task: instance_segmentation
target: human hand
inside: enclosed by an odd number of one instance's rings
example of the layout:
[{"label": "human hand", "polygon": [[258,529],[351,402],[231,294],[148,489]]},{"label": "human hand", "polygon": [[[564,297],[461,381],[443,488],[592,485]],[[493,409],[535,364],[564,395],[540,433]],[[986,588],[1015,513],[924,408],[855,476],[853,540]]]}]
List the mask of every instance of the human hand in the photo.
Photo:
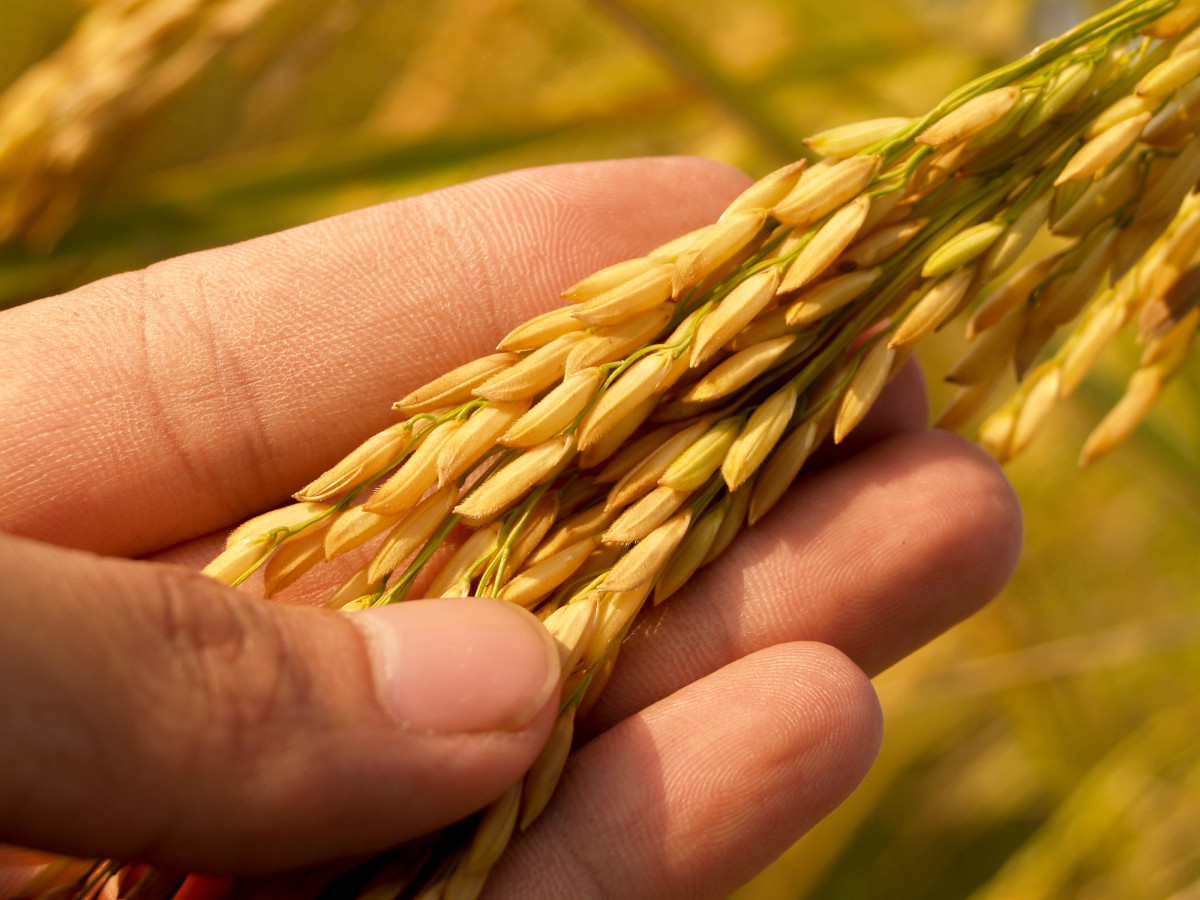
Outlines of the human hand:
[{"label": "human hand", "polygon": [[[641,160],[520,172],[353,214],[221,250],[181,258],[3,314],[9,352],[0,364],[1,529],[45,543],[10,537],[0,544],[0,722],[0,839],[76,854],[130,858],[207,871],[269,871],[379,849],[451,821],[502,792],[532,762],[553,720],[557,693],[548,646],[523,615],[487,601],[408,603],[370,614],[382,633],[407,635],[405,649],[452,645],[457,675],[433,677],[442,655],[421,655],[402,692],[376,691],[367,643],[348,615],[253,601],[188,571],[214,556],[228,527],[282,501],[359,439],[389,424],[389,402],[450,367],[485,353],[511,325],[553,304],[559,290],[583,274],[710,221],[746,182],[735,172],[696,160]],[[1019,545],[1020,515],[1000,470],[962,439],[925,430],[924,390],[913,368],[893,383],[855,435],[729,551],[635,629],[549,811],[514,844],[493,875],[488,897],[723,895],[773,858],[849,793],[868,768],[881,737],[878,705],[866,677],[909,652],[992,597],[1009,574]],[[462,685],[487,686],[471,708],[452,704]],[[78,551],[154,559],[153,563],[101,559]],[[299,606],[316,597],[299,582],[291,598]],[[397,696],[404,728],[380,697]]]}]

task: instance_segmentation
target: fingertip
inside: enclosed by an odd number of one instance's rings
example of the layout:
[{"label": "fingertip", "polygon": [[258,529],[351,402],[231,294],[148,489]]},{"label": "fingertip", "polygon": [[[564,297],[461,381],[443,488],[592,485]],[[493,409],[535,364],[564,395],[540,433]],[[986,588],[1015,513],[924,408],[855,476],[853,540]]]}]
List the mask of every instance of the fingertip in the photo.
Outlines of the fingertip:
[{"label": "fingertip", "polygon": [[578,751],[569,764],[555,802],[501,863],[489,884],[496,897],[615,896],[639,898],[723,895],[748,879],[841,803],[858,785],[878,753],[882,731],[880,707],[868,678],[844,655],[828,645],[794,641],[770,647],[737,660],[614,726]]},{"label": "fingertip", "polygon": [[873,585],[865,581],[852,602],[846,605],[837,630],[845,636],[834,641],[868,672],[876,673],[982,608],[1003,589],[1018,564],[1023,537],[1023,516],[1015,491],[997,462],[971,442],[951,432],[926,430],[895,435],[867,449],[839,472],[834,493],[845,492],[864,505],[849,521],[872,519],[872,525],[859,531],[879,572],[888,575]]},{"label": "fingertip", "polygon": [[[805,822],[791,825],[798,836],[838,806],[864,778],[876,759],[883,739],[883,712],[870,679],[849,656],[833,646],[813,641],[800,641],[776,645],[751,655],[762,677],[772,682],[781,721],[793,731],[781,742],[795,757],[792,787],[810,814]],[[815,779],[822,782],[817,786],[807,783]]]},{"label": "fingertip", "polygon": [[953,432],[931,430],[924,434],[922,445],[935,453],[930,462],[948,467],[939,477],[946,495],[944,502],[953,509],[962,527],[954,530],[958,542],[946,551],[946,564],[956,570],[972,569],[976,576],[978,603],[965,614],[973,612],[998,593],[1010,579],[1019,561],[1024,541],[1024,517],[1019,497],[1000,464],[978,445]]},{"label": "fingertip", "polygon": [[363,632],[378,695],[386,712],[405,728],[448,733],[476,733],[494,731],[518,731],[528,726],[558,692],[560,658],[553,639],[534,616],[515,604],[484,598],[442,598],[419,600],[349,614],[348,620]]}]

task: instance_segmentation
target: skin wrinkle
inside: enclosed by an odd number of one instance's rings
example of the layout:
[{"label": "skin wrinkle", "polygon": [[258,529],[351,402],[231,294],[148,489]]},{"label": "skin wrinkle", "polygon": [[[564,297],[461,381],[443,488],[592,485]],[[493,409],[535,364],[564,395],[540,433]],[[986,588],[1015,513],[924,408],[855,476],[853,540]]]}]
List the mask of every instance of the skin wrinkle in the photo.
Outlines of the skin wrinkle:
[{"label": "skin wrinkle", "polygon": [[[143,347],[145,367],[140,380],[157,434],[167,441],[193,492],[210,500],[215,519],[233,519],[249,513],[241,492],[219,475],[222,470],[234,465],[257,484],[282,483],[286,477],[279,469],[277,454],[273,452],[265,413],[250,365],[243,359],[236,344],[220,340],[205,270],[191,265],[188,257],[176,262],[152,266],[142,272],[140,302],[143,313]],[[221,446],[215,437],[224,433],[236,434],[237,440]],[[172,395],[181,393],[181,384],[188,402],[172,404]],[[167,310],[167,315],[150,317],[147,313],[150,308]]]},{"label": "skin wrinkle", "polygon": [[[153,266],[138,273],[138,283],[141,288],[141,302],[136,305],[141,325],[141,342],[137,345],[140,367],[140,381],[143,387],[148,408],[145,417],[154,433],[169,445],[166,452],[176,460],[194,490],[203,490],[206,474],[194,454],[190,452],[175,417],[168,412],[168,402],[165,398],[171,393],[161,387],[157,369],[150,361],[150,349],[154,342],[147,312],[147,299],[165,299],[153,297],[151,286]],[[194,328],[210,358],[219,356],[210,321],[207,328]],[[219,498],[224,487],[219,481],[213,488]],[[210,367],[220,379],[220,368],[214,365]]]},{"label": "skin wrinkle", "polygon": [[[184,579],[160,576],[157,609],[162,618],[155,628],[163,638],[179,680],[204,697],[203,704],[219,714],[205,723],[205,737],[197,750],[208,753],[202,746],[210,743],[227,756],[227,764],[234,771],[261,758],[263,737],[289,725],[283,715],[310,707],[315,696],[312,672],[300,660],[274,618],[261,605],[249,600],[242,602],[223,592],[214,592],[207,602],[196,604],[194,593],[199,577]],[[214,726],[219,732],[214,741],[206,735]]]}]

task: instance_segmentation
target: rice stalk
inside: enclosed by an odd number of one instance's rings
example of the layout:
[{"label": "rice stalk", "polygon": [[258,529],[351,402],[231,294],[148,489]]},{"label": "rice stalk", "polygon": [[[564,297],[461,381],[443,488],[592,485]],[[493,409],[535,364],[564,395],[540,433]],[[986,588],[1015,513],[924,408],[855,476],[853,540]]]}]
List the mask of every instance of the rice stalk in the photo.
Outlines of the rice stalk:
[{"label": "rice stalk", "polygon": [[0,96],[0,245],[20,239],[35,248],[50,249],[72,224],[88,198],[97,191],[154,114],[201,75],[220,52],[267,17],[274,8],[295,0],[138,0],[134,2],[111,0],[92,4],[71,36],[54,53],[30,68]]}]

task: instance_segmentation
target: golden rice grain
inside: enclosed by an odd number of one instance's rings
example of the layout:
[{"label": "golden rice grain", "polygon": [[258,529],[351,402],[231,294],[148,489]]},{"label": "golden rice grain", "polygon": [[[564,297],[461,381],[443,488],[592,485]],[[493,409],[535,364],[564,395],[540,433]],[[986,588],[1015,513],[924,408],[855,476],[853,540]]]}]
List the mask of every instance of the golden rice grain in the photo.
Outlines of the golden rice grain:
[{"label": "golden rice grain", "polygon": [[526,568],[511,578],[499,592],[497,598],[529,608],[569,579],[580,567],[595,548],[597,542],[592,538],[584,538]]},{"label": "golden rice grain", "polygon": [[558,717],[542,750],[525,777],[523,787],[518,828],[522,831],[526,830],[544,810],[557,786],[570,753],[574,731],[574,721],[577,707],[573,705],[567,707]]},{"label": "golden rice grain", "polygon": [[752,525],[761,519],[781,498],[815,448],[822,430],[819,421],[810,419],[792,431],[778,443],[764,464],[751,490],[746,492],[748,522]]},{"label": "golden rice grain", "polygon": [[570,375],[538,401],[536,405],[507,426],[499,438],[500,443],[512,447],[529,447],[545,441],[559,433],[578,417],[598,391],[604,379],[604,372],[595,366]]},{"label": "golden rice grain", "polygon": [[508,549],[506,560],[507,572],[518,571],[532,556],[553,525],[559,514],[561,501],[561,492],[557,490],[545,491],[524,517],[523,523],[516,532]]},{"label": "golden rice grain", "polygon": [[347,605],[359,601],[364,601],[345,611],[351,611],[356,608],[365,608],[369,603],[371,597],[380,587],[380,583],[371,581],[368,577],[367,568],[363,567],[355,572],[335,591],[326,604],[330,609],[346,609]]},{"label": "golden rice grain", "polygon": [[1086,439],[1079,458],[1079,466],[1087,466],[1110,452],[1127,438],[1146,416],[1159,397],[1163,383],[1161,372],[1155,367],[1137,369],[1130,379],[1125,392]]},{"label": "golden rice grain", "polygon": [[905,204],[914,204],[933,194],[949,180],[955,177],[981,154],[981,149],[976,146],[974,141],[960,141],[938,149],[920,162],[909,180],[904,196]]},{"label": "golden rice grain", "polygon": [[1158,103],[1151,98],[1130,95],[1119,99],[1093,120],[1083,134],[1084,140],[1091,140],[1118,124],[1128,119],[1146,112],[1153,113]]},{"label": "golden rice grain", "polygon": [[630,592],[650,585],[653,579],[681,541],[689,526],[692,514],[690,509],[685,509],[655,529],[626,552],[598,585],[599,590],[611,592]]},{"label": "golden rice grain", "polygon": [[628,320],[614,325],[599,327],[589,331],[583,339],[576,344],[568,356],[564,373],[569,376],[586,368],[620,360],[653,341],[669,323],[675,304],[665,303],[634,316]]},{"label": "golden rice grain", "polygon": [[711,418],[703,417],[671,435],[641,454],[642,459],[617,481],[606,497],[605,508],[609,510],[618,510],[643,496],[659,483],[660,479],[680,456],[707,432],[711,424]]},{"label": "golden rice grain", "polygon": [[787,196],[799,181],[807,165],[806,160],[799,160],[775,170],[749,187],[730,204],[721,217],[725,218],[744,213],[753,213],[770,208]]},{"label": "golden rice grain", "polygon": [[1061,254],[1051,254],[1025,266],[992,292],[973,314],[966,327],[966,337],[973,341],[977,335],[994,327],[1014,309],[1027,302],[1034,291],[1048,279],[1061,259]]},{"label": "golden rice grain", "polygon": [[276,550],[263,569],[263,597],[269,598],[288,587],[325,558],[324,549],[324,534],[319,531],[306,531],[300,539],[286,544]]},{"label": "golden rice grain", "polygon": [[405,515],[406,511],[385,515],[367,511],[361,506],[353,506],[342,511],[332,523],[324,535],[324,543],[326,559],[332,559],[361,545],[394,527]]},{"label": "golden rice grain", "polygon": [[573,435],[561,435],[527,450],[491,474],[462,500],[455,508],[455,512],[469,519],[482,520],[496,516],[515,502],[531,488],[552,478],[576,453],[575,439]]},{"label": "golden rice grain", "polygon": [[568,306],[554,309],[526,321],[514,329],[497,344],[497,349],[503,351],[527,351],[536,349],[565,334],[582,330],[586,325],[575,316],[576,308]]},{"label": "golden rice grain", "polygon": [[635,409],[665,388],[665,382],[673,367],[674,360],[670,351],[659,351],[645,356],[633,364],[610,385],[603,390],[598,400],[585,415],[579,426],[579,446],[582,451],[589,448]]},{"label": "golden rice grain", "polygon": [[992,375],[978,382],[959,389],[934,420],[933,427],[938,429],[956,431],[965,428],[990,398],[1001,379],[1002,372],[998,370]]},{"label": "golden rice grain", "polygon": [[[592,672],[593,683],[602,675],[605,679],[611,672],[608,665],[619,647],[619,643],[643,605],[650,592],[650,585],[648,580],[645,584],[631,590],[607,592],[603,594],[597,627],[591,642],[584,655],[583,666]],[[580,714],[587,714],[587,697],[580,704]]]},{"label": "golden rice grain", "polygon": [[584,337],[582,332],[575,331],[562,335],[533,351],[516,363],[488,379],[473,390],[475,396],[494,401],[508,402],[529,399],[558,381],[564,375],[567,359],[572,350]]},{"label": "golden rice grain", "polygon": [[661,445],[685,427],[685,423],[671,422],[643,432],[635,439],[625,444],[606,464],[600,471],[592,474],[591,478],[596,484],[614,483],[620,481],[648,455],[656,451]]},{"label": "golden rice grain", "polygon": [[723,501],[725,511],[710,548],[702,561],[701,566],[708,565],[727,550],[745,523],[752,489],[757,477],[757,473],[738,490],[727,494]]},{"label": "golden rice grain", "polygon": [[270,532],[286,532],[276,536],[278,540],[294,540],[311,531],[312,525],[300,530],[307,523],[320,519],[322,524],[327,524],[327,515],[333,508],[331,503],[303,501],[292,504],[255,516],[233,529],[225,541],[227,547],[249,537]]},{"label": "golden rice grain", "polygon": [[695,491],[720,469],[727,453],[743,426],[744,416],[739,415],[722,419],[713,425],[673,460],[661,476],[658,483],[663,486],[681,491]]},{"label": "golden rice grain", "polygon": [[593,636],[598,623],[599,613],[598,595],[593,592],[578,597],[551,612],[543,621],[543,625],[555,641],[559,654],[562,675],[565,680],[574,674]]},{"label": "golden rice grain", "polygon": [[890,374],[896,351],[884,341],[878,339],[862,358],[848,384],[838,410],[834,426],[834,443],[840,443],[865,416],[884,387]]},{"label": "golden rice grain", "polygon": [[1061,367],[1062,373],[1061,396],[1068,397],[1082,381],[1102,352],[1124,325],[1128,317],[1127,307],[1123,303],[1109,302],[1096,307],[1092,313],[1083,321],[1076,335],[1066,348]]},{"label": "golden rice grain", "polygon": [[675,261],[672,276],[672,294],[678,298],[688,289],[701,282],[744,248],[757,236],[766,220],[766,212],[762,210],[753,210],[728,216],[709,228],[691,247],[681,253]]},{"label": "golden rice grain", "polygon": [[762,341],[737,352],[712,370],[680,396],[680,400],[698,402],[721,399],[748,385],[778,362],[806,349],[813,339],[801,340],[797,334],[786,334],[771,340]]},{"label": "golden rice grain", "polygon": [[229,544],[222,552],[204,567],[203,574],[225,585],[233,585],[239,582],[257,567],[263,560],[273,545],[271,538],[264,534],[253,534]]},{"label": "golden rice grain", "polygon": [[716,223],[703,226],[669,241],[650,252],[647,257],[658,262],[674,262],[682,253],[703,240],[704,236],[714,229]]},{"label": "golden rice grain", "polygon": [[1011,455],[1008,451],[1016,419],[1015,412],[1010,404],[992,413],[982,423],[976,440],[979,446],[1001,463],[1008,461]]},{"label": "golden rice grain", "polygon": [[515,353],[501,352],[469,362],[437,378],[407,395],[395,404],[396,408],[408,413],[426,412],[443,407],[456,405],[472,398],[474,389],[498,373],[519,361],[519,357]]},{"label": "golden rice grain", "polygon": [[779,292],[784,293],[796,290],[806,285],[827,269],[850,244],[854,240],[867,216],[871,200],[864,195],[852,201],[833,215],[814,235],[787,269],[778,287]]},{"label": "golden rice grain", "polygon": [[445,563],[424,592],[427,597],[465,596],[470,592],[458,593],[456,589],[463,585],[469,585],[475,570],[495,552],[499,543],[500,527],[499,523],[493,523],[475,531],[459,546]]},{"label": "golden rice grain", "polygon": [[1061,368],[1056,364],[1052,363],[1032,374],[1025,388],[1023,399],[1017,411],[1006,453],[1014,456],[1022,452],[1046,421],[1061,392],[1062,377]]},{"label": "golden rice grain", "polygon": [[601,537],[605,544],[632,543],[641,540],[669,519],[692,494],[692,490],[659,485],[623,510]]},{"label": "golden rice grain", "polygon": [[[1142,132],[1140,140],[1149,146],[1169,151],[1179,151],[1189,143],[1200,125],[1200,82],[1193,82],[1184,86],[1166,103],[1161,106]],[[1150,101],[1152,106],[1162,101]]]},{"label": "golden rice grain", "polygon": [[873,268],[834,277],[810,288],[798,296],[786,309],[786,320],[789,325],[798,326],[812,323],[858,298],[879,279],[883,272],[882,268]]},{"label": "golden rice grain", "polygon": [[1116,228],[1108,228],[1091,236],[1063,258],[1056,269],[1063,274],[1055,273],[1036,298],[1034,320],[1043,320],[1054,325],[1061,325],[1074,319],[1094,294],[1104,279],[1111,261],[1111,249],[1117,233]]},{"label": "golden rice grain", "polygon": [[729,503],[725,501],[706,512],[696,524],[692,525],[664,567],[654,587],[653,601],[654,605],[660,604],[680,589],[703,564],[716,539]]},{"label": "golden rice grain", "polygon": [[946,377],[947,381],[960,385],[974,384],[990,376],[1011,358],[1028,321],[1028,310],[1024,305],[1018,305],[1008,310],[1001,318],[999,322],[976,336],[971,347],[950,370]]},{"label": "golden rice grain", "polygon": [[1195,307],[1194,302],[1192,308],[1163,335],[1152,339],[1146,347],[1139,363],[1142,367],[1156,366],[1166,375],[1174,372],[1183,364],[1200,320],[1200,308]]},{"label": "golden rice grain", "polygon": [[437,482],[437,464],[442,448],[449,438],[465,424],[461,419],[452,419],[437,426],[423,441],[393,475],[380,485],[364,505],[364,510],[382,515],[390,515],[402,512],[415,506],[425,492]]},{"label": "golden rice grain", "polygon": [[934,279],[948,275],[972,262],[988,250],[1010,228],[1005,222],[994,220],[968,227],[941,244],[929,256],[923,265],[921,272],[921,277]]},{"label": "golden rice grain", "polygon": [[[761,313],[744,328],[731,338],[727,345],[728,350],[737,352],[766,341],[797,334],[801,330],[801,326],[792,326],[786,322],[786,307],[775,306]],[[811,344],[814,336],[806,333],[801,339]]]},{"label": "golden rice grain", "polygon": [[901,117],[885,117],[834,127],[805,138],[804,143],[814,151],[824,156],[842,158],[854,156],[864,152],[876,144],[891,137],[900,131],[912,125],[917,120]]},{"label": "golden rice grain", "polygon": [[771,215],[780,221],[797,229],[809,226],[853,200],[871,183],[878,171],[881,161],[880,157],[872,155],[852,157],[835,164],[811,178],[802,180],[793,191],[771,210]]},{"label": "golden rice grain", "polygon": [[299,500],[316,501],[333,498],[375,477],[415,442],[414,433],[423,430],[416,427],[418,422],[410,420],[391,426],[367,439],[334,466],[293,495]]},{"label": "golden rice grain", "polygon": [[581,323],[593,326],[609,326],[626,322],[633,316],[659,307],[671,298],[673,265],[660,262],[657,266],[626,282],[582,303],[571,310],[572,317]]},{"label": "golden rice grain", "polygon": [[1156,38],[1167,40],[1174,38],[1185,31],[1200,19],[1200,2],[1196,0],[1181,0],[1180,3],[1152,22],[1143,29],[1143,33]]},{"label": "golden rice grain", "polygon": [[[1055,181],[1055,186],[1093,177],[1115,160],[1133,144],[1151,118],[1151,113],[1145,112],[1122,121],[1088,141],[1073,155]],[[1200,51],[1196,54],[1200,61]]]},{"label": "golden rice grain", "polygon": [[1184,84],[1200,75],[1200,49],[1192,49],[1178,55],[1173,54],[1145,75],[1138,83],[1135,90],[1136,96],[1156,98],[1165,97]]},{"label": "golden rice grain", "polygon": [[1081,237],[1125,206],[1138,194],[1143,177],[1142,168],[1137,159],[1128,159],[1092,185],[1085,194],[1054,222],[1052,229],[1054,234],[1071,237]]},{"label": "golden rice grain", "polygon": [[388,534],[367,567],[367,579],[373,583],[378,582],[429,540],[442,522],[450,513],[457,497],[457,490],[452,484],[436,491],[413,508]]},{"label": "golden rice grain", "polygon": [[603,268],[582,279],[561,293],[562,298],[577,302],[588,300],[620,286],[660,266],[661,261],[648,256],[623,261]]},{"label": "golden rice grain", "polygon": [[486,455],[495,449],[497,440],[511,428],[526,412],[530,406],[527,399],[510,402],[492,402],[477,410],[453,433],[445,441],[441,447],[436,460],[437,480],[439,486],[444,486],[454,481],[469,470]]},{"label": "golden rice grain", "polygon": [[751,413],[743,428],[739,431],[721,465],[721,474],[730,491],[738,490],[760,466],[779,440],[790,422],[798,400],[798,392],[793,382],[788,382],[784,387],[774,393]]},{"label": "golden rice grain", "polygon": [[719,350],[773,300],[779,283],[778,271],[772,268],[746,278],[725,296],[717,306],[701,319],[691,351],[689,364],[693,367],[699,365]]},{"label": "golden rice grain", "polygon": [[1148,185],[1138,205],[1137,219],[1144,221],[1153,221],[1173,216],[1200,177],[1200,141],[1192,141],[1164,168],[1156,181]]},{"label": "golden rice grain", "polygon": [[[897,254],[925,229],[929,222],[927,218],[916,218],[881,227],[863,237],[859,238],[838,258],[838,271],[867,270],[880,265]],[[868,229],[868,222],[864,221],[861,231]],[[872,199],[872,213],[876,201]],[[870,211],[867,217],[868,221],[872,216]]]},{"label": "golden rice grain", "polygon": [[650,396],[641,402],[630,407],[627,412],[582,450],[580,454],[579,468],[586,471],[599,465],[616,453],[631,438],[654,411],[658,403],[658,396]]},{"label": "golden rice grain", "polygon": [[544,542],[538,546],[529,558],[529,564],[533,565],[565,547],[583,538],[598,535],[616,518],[618,511],[606,509],[603,503],[598,503],[573,514],[557,525]]},{"label": "golden rice grain", "polygon": [[918,143],[936,147],[942,147],[965,140],[1002,118],[1014,105],[1020,95],[1020,87],[1006,86],[985,93],[968,101],[929,126],[915,138]]},{"label": "golden rice grain", "polygon": [[889,339],[889,346],[895,349],[909,349],[933,332],[958,311],[978,278],[978,267],[968,266],[957,271],[933,285],[900,322]]},{"label": "golden rice grain", "polygon": [[[487,807],[468,848],[464,859],[456,871],[471,874],[485,873],[492,867],[508,843],[516,823],[522,789],[519,781],[497,800]],[[451,876],[450,885],[454,885],[454,876]]]}]

